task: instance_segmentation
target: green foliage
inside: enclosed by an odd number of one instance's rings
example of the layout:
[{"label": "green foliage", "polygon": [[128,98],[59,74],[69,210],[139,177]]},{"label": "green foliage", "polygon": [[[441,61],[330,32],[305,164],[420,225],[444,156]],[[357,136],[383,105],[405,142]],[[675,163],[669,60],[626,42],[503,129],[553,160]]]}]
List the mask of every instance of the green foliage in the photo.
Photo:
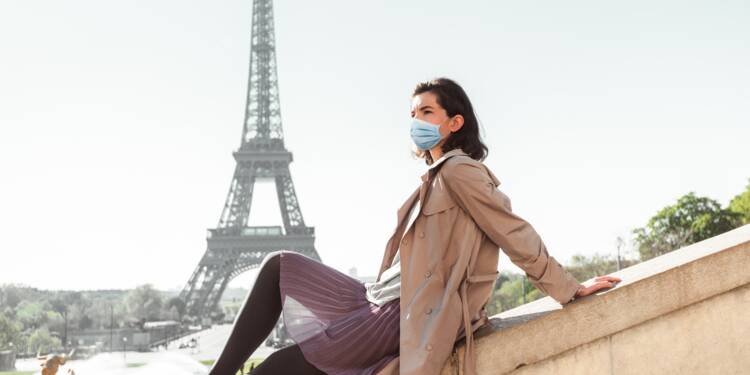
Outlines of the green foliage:
[{"label": "green foliage", "polygon": [[170,319],[177,320],[181,320],[182,316],[186,313],[186,305],[184,301],[177,296],[169,298],[165,304],[165,310],[169,312]]},{"label": "green foliage", "polygon": [[21,336],[20,332],[22,325],[18,323],[11,320],[3,314],[0,314],[0,350],[7,350],[13,347],[18,348],[21,343]]},{"label": "green foliage", "polygon": [[73,302],[70,297],[70,293],[56,293],[49,301],[52,309],[57,312],[62,316],[67,317],[68,307],[69,309],[69,303]]},{"label": "green foliage", "polygon": [[127,313],[123,298],[109,298],[101,296],[97,298],[92,298],[92,303],[90,309],[87,310],[87,316],[91,318],[92,322],[92,328],[101,329],[113,327],[113,328],[117,328],[121,326],[121,322],[125,321],[127,317]]},{"label": "green foliage", "polygon": [[[505,271],[500,273],[491,298],[486,307],[489,316],[493,315],[536,300],[546,295],[532,285],[525,275]],[[618,270],[616,255],[604,255],[596,253],[589,257],[579,254],[573,256],[570,264],[565,267],[580,283],[595,277],[610,274]],[[620,267],[625,268],[640,262],[635,259],[630,259],[621,254]],[[523,293],[525,289],[525,301]]]},{"label": "green foliage", "polygon": [[[88,329],[117,328],[123,327],[127,321],[139,320],[139,318],[129,315],[126,306],[127,291],[90,291],[82,292],[60,291],[45,291],[21,285],[3,284],[0,288],[0,351],[11,342],[19,353],[35,353],[38,346],[43,346],[42,350],[56,345],[71,332]],[[156,314],[150,314],[151,320],[174,319],[178,314],[179,303],[175,301],[169,307],[155,308]],[[149,295],[154,299],[161,300],[161,292],[154,291],[149,285],[136,293],[140,295]],[[154,304],[146,302],[146,307]],[[150,290],[144,294],[142,290]],[[130,301],[135,304],[137,299]]]},{"label": "green foliage", "polygon": [[129,292],[126,298],[126,302],[127,310],[130,315],[138,320],[159,320],[161,310],[163,303],[163,298],[160,292],[154,289],[151,284],[144,284]]},{"label": "green foliage", "polygon": [[486,309],[489,316],[505,311],[540,298],[544,297],[544,294],[533,286],[524,275],[505,271],[500,273],[498,280],[496,281],[495,288],[491,297],[487,304]]},{"label": "green foliage", "polygon": [[750,178],[748,184],[745,191],[739,194],[733,198],[730,202],[728,209],[733,212],[739,215],[739,219],[742,225],[750,223]]},{"label": "green foliage", "polygon": [[[570,264],[564,268],[573,275],[579,282],[583,282],[597,276],[607,275],[618,270],[617,260],[615,255],[604,255],[596,253],[589,257],[579,254],[572,256]],[[621,256],[620,263],[620,268],[626,268],[639,262],[633,259],[627,259]]]},{"label": "green foliage", "polygon": [[49,309],[49,305],[41,302],[35,302],[24,300],[18,304],[15,313],[16,320],[23,324],[23,326],[33,329],[39,328],[40,327],[48,322],[49,316],[47,312]]},{"label": "green foliage", "polygon": [[93,320],[87,315],[82,315],[78,321],[78,329],[81,330],[85,330],[91,328],[93,325]]},{"label": "green foliage", "polygon": [[93,302],[88,292],[82,292],[77,294],[70,308],[70,314],[69,318],[74,328],[80,330],[84,330],[92,327],[93,323],[90,316],[90,312]]},{"label": "green foliage", "polygon": [[62,343],[60,339],[56,337],[51,336],[49,330],[45,327],[36,330],[29,338],[29,343],[28,341],[29,349],[33,352],[41,352],[42,354],[47,353],[54,351],[59,351],[62,347]]},{"label": "green foliage", "polygon": [[[641,259],[634,259],[621,254],[619,267],[624,268],[634,265],[640,261],[649,259],[702,240],[715,236],[750,222],[750,179],[746,190],[733,198],[728,207],[724,208],[716,201],[707,197],[698,197],[692,192],[680,197],[675,204],[662,208],[648,222],[645,227],[633,229],[635,247]],[[486,306],[488,314],[493,315],[545,296],[531,284],[524,275],[502,272],[496,283],[491,297]],[[573,256],[569,265],[565,267],[580,283],[595,277],[610,274],[618,270],[617,258],[614,254],[606,255],[596,253],[589,257],[578,254]],[[622,238],[618,238],[618,247],[625,242]]]},{"label": "green foliage", "polygon": [[22,299],[21,294],[16,286],[12,285],[8,285],[0,291],[0,306],[8,307],[13,309],[20,303]]},{"label": "green foliage", "polygon": [[635,241],[642,260],[646,260],[688,245],[720,234],[739,226],[740,222],[738,214],[727,209],[723,209],[718,202],[707,197],[697,197],[691,192],[678,199],[677,203],[663,208],[655,216],[650,219],[645,227],[634,229]]}]

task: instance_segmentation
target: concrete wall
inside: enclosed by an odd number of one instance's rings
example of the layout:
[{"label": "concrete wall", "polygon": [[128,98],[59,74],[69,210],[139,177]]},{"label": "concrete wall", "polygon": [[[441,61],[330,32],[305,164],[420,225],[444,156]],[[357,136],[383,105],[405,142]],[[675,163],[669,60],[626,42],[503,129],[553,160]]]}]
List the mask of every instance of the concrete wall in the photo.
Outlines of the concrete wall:
[{"label": "concrete wall", "polygon": [[15,352],[10,350],[6,351],[0,351],[0,371],[10,371],[15,370]]},{"label": "concrete wall", "polygon": [[[563,307],[547,297],[494,316],[491,323],[476,332],[478,374],[618,374],[750,374],[750,224],[721,235],[613,273],[624,281],[615,288],[585,297]],[[459,346],[444,368],[443,375],[460,374],[463,360],[463,345]]]}]

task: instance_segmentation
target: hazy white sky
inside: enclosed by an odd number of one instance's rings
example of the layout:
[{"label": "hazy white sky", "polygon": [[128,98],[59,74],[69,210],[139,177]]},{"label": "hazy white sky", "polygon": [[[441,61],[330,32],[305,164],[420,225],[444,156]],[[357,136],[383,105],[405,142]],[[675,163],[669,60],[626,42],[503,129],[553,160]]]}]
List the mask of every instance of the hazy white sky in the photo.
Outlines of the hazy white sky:
[{"label": "hazy white sky", "polygon": [[[439,76],[451,77],[464,86],[478,113],[490,151],[486,164],[494,171],[517,213],[537,228],[552,254],[565,264],[574,253],[613,252],[617,235],[626,236],[658,210],[691,190],[725,204],[746,186],[750,173],[747,153],[750,130],[750,11],[745,1],[462,1],[295,1],[275,1],[278,72],[286,146],[295,155],[291,169],[305,221],[316,228],[316,246],[324,262],[344,272],[356,266],[360,275],[376,275],[397,209],[418,184],[426,165],[410,158],[409,117],[410,92],[417,82]],[[252,1],[70,1],[4,0],[0,6],[0,283],[15,282],[46,289],[130,288],[149,282],[160,288],[182,288],[205,251],[205,229],[216,226],[235,166],[231,153],[239,145],[246,93]],[[269,185],[261,185],[255,200],[253,224],[280,224],[279,213],[258,201],[273,199]],[[251,271],[232,282],[247,287]],[[515,269],[505,257],[499,269]]]}]

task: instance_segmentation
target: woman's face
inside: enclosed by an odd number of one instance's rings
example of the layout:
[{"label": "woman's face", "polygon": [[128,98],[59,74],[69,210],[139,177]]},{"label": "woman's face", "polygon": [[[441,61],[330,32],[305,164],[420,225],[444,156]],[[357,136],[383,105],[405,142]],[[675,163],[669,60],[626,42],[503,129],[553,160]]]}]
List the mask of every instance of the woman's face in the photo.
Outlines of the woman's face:
[{"label": "woman's face", "polygon": [[433,93],[428,91],[414,96],[412,99],[411,112],[411,117],[426,121],[435,125],[439,125],[439,130],[442,140],[435,147],[441,146],[449,134],[459,130],[463,124],[463,116],[457,115],[450,117],[444,108],[439,105],[437,101],[437,96]]}]

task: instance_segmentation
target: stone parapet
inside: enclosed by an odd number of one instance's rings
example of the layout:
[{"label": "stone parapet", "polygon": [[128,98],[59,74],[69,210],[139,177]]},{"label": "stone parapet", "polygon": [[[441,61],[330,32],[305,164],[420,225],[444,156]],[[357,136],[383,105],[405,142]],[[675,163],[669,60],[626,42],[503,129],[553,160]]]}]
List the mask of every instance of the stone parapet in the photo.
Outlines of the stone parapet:
[{"label": "stone parapet", "polygon": [[[490,322],[475,333],[478,374],[704,374],[750,374],[750,224],[722,234],[610,274],[623,280],[615,287],[577,300],[563,307],[548,296],[491,317]],[[463,342],[458,342],[456,352],[449,359],[441,375],[461,374],[463,356]]]}]

